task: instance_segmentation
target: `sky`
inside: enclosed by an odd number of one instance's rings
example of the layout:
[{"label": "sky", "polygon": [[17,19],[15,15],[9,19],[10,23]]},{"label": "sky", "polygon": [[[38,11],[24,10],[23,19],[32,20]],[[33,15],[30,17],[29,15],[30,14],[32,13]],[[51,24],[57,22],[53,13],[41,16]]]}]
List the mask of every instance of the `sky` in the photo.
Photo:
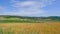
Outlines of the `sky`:
[{"label": "sky", "polygon": [[0,0],[0,15],[12,15],[25,16],[34,16],[38,17],[43,16],[60,16],[60,0]]}]

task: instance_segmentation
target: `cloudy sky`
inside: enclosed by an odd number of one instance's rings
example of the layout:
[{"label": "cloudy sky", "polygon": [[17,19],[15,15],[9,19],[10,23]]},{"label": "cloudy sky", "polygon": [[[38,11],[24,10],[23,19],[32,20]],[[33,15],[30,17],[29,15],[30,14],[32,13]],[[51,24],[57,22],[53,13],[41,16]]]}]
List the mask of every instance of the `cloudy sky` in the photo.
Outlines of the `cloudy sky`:
[{"label": "cloudy sky", "polygon": [[60,16],[60,0],[0,0],[0,15],[13,15],[26,16]]}]

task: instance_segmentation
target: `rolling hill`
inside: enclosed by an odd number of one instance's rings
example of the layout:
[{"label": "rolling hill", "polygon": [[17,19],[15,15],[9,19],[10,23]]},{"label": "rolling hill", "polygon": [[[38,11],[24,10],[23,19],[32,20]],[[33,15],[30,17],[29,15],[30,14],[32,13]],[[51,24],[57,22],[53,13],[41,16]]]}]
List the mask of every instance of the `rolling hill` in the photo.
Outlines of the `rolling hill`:
[{"label": "rolling hill", "polygon": [[22,16],[18,16],[6,15],[0,15],[0,22],[3,23],[9,23],[9,22],[13,23],[14,21],[14,23],[18,22],[19,24],[19,22],[24,23],[22,22],[31,23],[42,23],[50,21],[50,22],[55,21],[60,21],[60,16],[55,16],[43,17],[32,17]]}]

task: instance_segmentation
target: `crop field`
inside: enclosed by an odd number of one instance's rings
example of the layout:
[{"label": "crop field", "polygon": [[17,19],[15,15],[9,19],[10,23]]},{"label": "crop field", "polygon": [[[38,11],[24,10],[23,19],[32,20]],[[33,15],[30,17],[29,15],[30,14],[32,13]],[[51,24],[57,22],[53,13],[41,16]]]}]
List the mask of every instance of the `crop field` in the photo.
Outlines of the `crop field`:
[{"label": "crop field", "polygon": [[0,23],[0,34],[60,34],[60,23],[59,22],[56,22],[52,23]]},{"label": "crop field", "polygon": [[59,16],[47,17],[27,17],[15,16],[7,16],[4,15],[0,16],[0,34],[60,34],[60,17]]}]

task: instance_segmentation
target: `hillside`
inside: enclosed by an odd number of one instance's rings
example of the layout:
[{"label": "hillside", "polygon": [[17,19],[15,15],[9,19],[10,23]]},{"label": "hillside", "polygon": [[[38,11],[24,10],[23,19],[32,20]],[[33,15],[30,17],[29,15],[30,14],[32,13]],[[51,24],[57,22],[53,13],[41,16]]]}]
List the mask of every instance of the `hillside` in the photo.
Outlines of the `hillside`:
[{"label": "hillside", "polygon": [[55,16],[43,17],[32,17],[22,16],[18,16],[6,15],[0,15],[0,21],[1,23],[5,23],[6,21],[6,23],[11,22],[11,23],[15,22],[13,23],[19,22],[24,23],[22,22],[31,23],[42,23],[46,22],[50,21],[48,22],[56,21],[60,21],[60,16]]}]

